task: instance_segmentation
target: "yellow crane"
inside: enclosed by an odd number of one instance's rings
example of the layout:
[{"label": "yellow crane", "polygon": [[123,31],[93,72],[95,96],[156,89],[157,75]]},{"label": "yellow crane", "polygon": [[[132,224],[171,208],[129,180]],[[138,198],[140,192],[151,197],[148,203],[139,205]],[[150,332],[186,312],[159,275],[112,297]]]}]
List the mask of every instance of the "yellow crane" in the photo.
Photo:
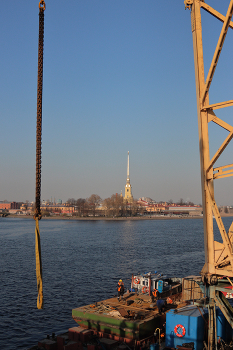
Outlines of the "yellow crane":
[{"label": "yellow crane", "polygon": [[[218,117],[214,112],[218,109],[233,106],[233,100],[221,102],[217,101],[213,104],[209,104],[209,91],[216,67],[220,58],[221,51],[229,28],[233,29],[233,23],[231,20],[233,13],[233,0],[230,1],[226,15],[221,14],[202,0],[184,0],[185,8],[191,9],[191,25],[193,42],[197,104],[199,139],[200,158],[204,229],[205,264],[201,272],[202,278],[201,288],[205,294],[204,304],[208,307],[209,313],[208,349],[217,349],[216,318],[216,306],[219,307],[230,324],[233,329],[233,310],[222,292],[227,291],[226,287],[233,286],[233,253],[232,249],[233,237],[233,222],[227,233],[220,215],[218,207],[215,201],[214,190],[214,180],[228,177],[233,175],[233,164],[224,165],[219,167],[214,167],[217,161],[233,137],[233,127]],[[223,23],[219,37],[206,80],[204,74],[204,65],[203,50],[201,8]],[[228,135],[212,158],[210,158],[209,139],[209,123],[214,123],[220,127],[228,131]],[[223,242],[218,242],[214,240],[213,222],[213,216],[215,217]],[[203,301],[196,303],[200,305]]]}]

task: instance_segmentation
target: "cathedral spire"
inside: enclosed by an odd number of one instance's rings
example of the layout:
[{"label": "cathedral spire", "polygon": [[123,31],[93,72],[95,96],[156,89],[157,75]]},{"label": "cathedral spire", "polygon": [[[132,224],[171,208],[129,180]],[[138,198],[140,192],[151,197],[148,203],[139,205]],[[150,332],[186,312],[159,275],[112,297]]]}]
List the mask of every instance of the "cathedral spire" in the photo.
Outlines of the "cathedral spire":
[{"label": "cathedral spire", "polygon": [[127,169],[127,176],[125,188],[125,194],[124,199],[128,201],[126,202],[132,202],[133,200],[132,192],[132,188],[130,183],[129,170],[129,152],[128,150],[128,154]]},{"label": "cathedral spire", "polygon": [[128,152],[128,156],[127,169],[127,181],[130,181],[129,174],[129,150]]}]

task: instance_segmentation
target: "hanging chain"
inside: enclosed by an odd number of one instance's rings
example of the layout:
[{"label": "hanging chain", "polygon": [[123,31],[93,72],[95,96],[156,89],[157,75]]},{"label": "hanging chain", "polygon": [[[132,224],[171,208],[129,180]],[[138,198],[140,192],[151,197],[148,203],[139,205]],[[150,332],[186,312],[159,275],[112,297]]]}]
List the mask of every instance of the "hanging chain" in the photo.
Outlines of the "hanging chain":
[{"label": "hanging chain", "polygon": [[39,5],[39,9],[44,11],[46,7],[45,4],[44,0],[40,0]]},{"label": "hanging chain", "polygon": [[40,221],[41,217],[40,205],[41,199],[40,200],[41,193],[41,154],[42,132],[42,101],[43,79],[43,57],[44,35],[44,16],[45,4],[44,0],[41,0],[39,4],[39,31],[38,54],[38,70],[37,93],[37,121],[36,144],[36,185],[35,208],[35,212],[34,219],[38,218]]}]

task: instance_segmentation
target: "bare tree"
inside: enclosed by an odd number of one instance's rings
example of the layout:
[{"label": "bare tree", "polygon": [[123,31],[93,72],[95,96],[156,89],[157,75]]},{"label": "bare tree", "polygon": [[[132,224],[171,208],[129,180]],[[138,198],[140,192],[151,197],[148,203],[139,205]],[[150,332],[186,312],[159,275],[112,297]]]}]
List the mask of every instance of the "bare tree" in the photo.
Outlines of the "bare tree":
[{"label": "bare tree", "polygon": [[124,216],[125,214],[126,208],[126,204],[124,199],[122,195],[117,194],[113,194],[110,198],[106,198],[103,202],[103,204],[105,211],[105,216],[111,217],[109,216],[115,217]]},{"label": "bare tree", "polygon": [[134,200],[131,205],[131,211],[132,215],[131,213],[132,216],[136,216],[139,211],[139,206],[136,200]]},{"label": "bare tree", "polygon": [[124,207],[125,206],[123,197],[120,195],[116,193],[111,196],[112,210],[112,215],[118,217],[123,215]]},{"label": "bare tree", "polygon": [[81,198],[77,199],[77,200],[75,204],[76,208],[77,208],[78,216],[84,216],[85,214],[85,206],[86,200],[82,198]]},{"label": "bare tree", "polygon": [[125,199],[124,200],[123,196],[119,196],[118,199],[119,210],[120,216],[125,216],[126,214],[126,209],[127,205]]},{"label": "bare tree", "polygon": [[103,200],[103,205],[105,212],[105,216],[110,217],[112,213],[112,202],[111,198],[107,198]]},{"label": "bare tree", "polygon": [[74,206],[76,202],[74,198],[69,198],[66,203],[67,203],[71,206]]},{"label": "bare tree", "polygon": [[101,197],[100,196],[96,194],[92,194],[88,199],[87,197],[87,202],[89,207],[92,212],[93,216],[95,216],[96,212],[96,210],[99,206],[102,201]]},{"label": "bare tree", "polygon": [[176,203],[179,205],[184,205],[184,201],[183,198],[179,198],[181,199]]}]

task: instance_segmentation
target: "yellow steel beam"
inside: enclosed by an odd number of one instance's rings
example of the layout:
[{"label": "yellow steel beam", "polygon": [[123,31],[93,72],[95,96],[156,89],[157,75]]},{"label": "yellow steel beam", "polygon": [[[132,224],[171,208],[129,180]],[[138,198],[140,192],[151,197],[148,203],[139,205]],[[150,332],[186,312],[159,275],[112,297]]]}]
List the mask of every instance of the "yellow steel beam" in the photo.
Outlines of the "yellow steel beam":
[{"label": "yellow steel beam", "polygon": [[233,221],[228,231],[228,235],[230,240],[232,241],[233,237]]},{"label": "yellow steel beam", "polygon": [[205,88],[201,96],[201,104],[204,105],[207,93],[208,93],[213,77],[216,68],[220,55],[225,39],[231,20],[231,18],[233,14],[233,0],[231,0],[228,9],[226,16],[224,20],[221,32],[219,38],[216,48],[210,67],[207,77],[206,82]]},{"label": "yellow steel beam", "polygon": [[213,179],[217,179],[229,177],[233,176],[233,169],[230,174],[230,171],[229,173],[225,172],[222,173],[222,175],[215,174],[217,175],[214,174]]},{"label": "yellow steel beam", "polygon": [[225,251],[225,249],[224,244],[220,243],[215,241],[215,266],[216,268],[219,267],[219,266],[227,261],[228,261],[227,258],[228,257]]},{"label": "yellow steel beam", "polygon": [[229,124],[225,122],[216,116],[214,112],[210,113],[209,112],[209,117],[208,121],[212,121],[216,124],[220,126],[226,130],[230,132],[233,132],[233,127]]},{"label": "yellow steel beam", "polygon": [[[229,177],[233,175],[233,169],[229,169],[233,167],[233,164],[228,165],[219,167],[213,169],[213,171],[217,171],[218,172],[213,174],[213,179],[223,178],[225,177]],[[223,171],[225,170],[222,169],[228,169],[228,170]]]},{"label": "yellow steel beam", "polygon": [[[216,18],[220,20],[222,22],[224,22],[225,18],[225,16],[220,13],[207,4],[203,2],[201,2],[200,5],[205,11],[211,14]],[[233,22],[231,21],[229,25],[229,27],[233,29]]]},{"label": "yellow steel beam", "polygon": [[[211,160],[207,169],[207,173],[209,173],[215,163],[227,146],[233,137],[233,132],[231,132],[227,137],[220,147]],[[207,178],[209,178],[208,176],[207,174]]]},{"label": "yellow steel beam", "polygon": [[232,258],[230,259],[233,260],[231,244],[228,234],[227,234],[221,218],[218,208],[214,199],[212,198],[212,203],[213,212],[215,216],[216,221],[221,235],[223,241],[224,247],[228,256]]},{"label": "yellow steel beam", "polygon": [[[211,200],[207,186],[210,186],[213,195],[213,180],[206,181],[206,170],[208,167],[210,159],[209,154],[208,122],[208,110],[201,110],[201,96],[205,88],[204,69],[203,49],[202,40],[202,27],[201,22],[200,1],[194,0],[191,6],[191,24],[193,39],[194,60],[195,70],[196,89],[197,101],[198,124],[199,136],[200,160],[201,172],[201,176],[203,207],[204,242],[205,254],[205,265],[203,269],[206,274],[215,273],[214,246],[213,223],[213,218]],[[208,95],[207,93],[206,103],[208,104]]]},{"label": "yellow steel beam", "polygon": [[229,100],[229,101],[222,102],[209,105],[204,105],[206,106],[202,108],[202,110],[207,109],[214,109],[212,110],[228,107],[233,106],[233,100]]}]

